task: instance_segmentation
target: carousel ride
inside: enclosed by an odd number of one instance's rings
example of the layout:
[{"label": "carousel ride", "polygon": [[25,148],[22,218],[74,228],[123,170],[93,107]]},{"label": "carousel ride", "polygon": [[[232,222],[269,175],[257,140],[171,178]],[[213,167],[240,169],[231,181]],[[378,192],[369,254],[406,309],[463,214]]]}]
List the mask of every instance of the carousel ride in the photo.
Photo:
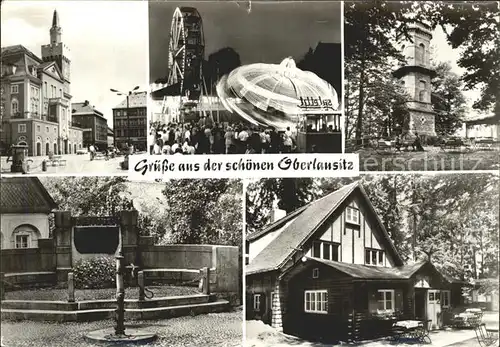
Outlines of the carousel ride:
[{"label": "carousel ride", "polygon": [[[292,58],[286,58],[279,64],[268,64],[260,63],[241,66],[221,77],[216,86],[217,97],[210,95],[205,82],[203,71],[205,45],[202,18],[195,7],[178,7],[174,12],[171,25],[168,60],[168,76],[166,85],[156,86],[152,91],[153,100],[161,100],[161,115],[174,116],[181,122],[200,116],[210,116],[219,123],[219,117],[214,119],[212,111],[224,110],[251,125],[269,127],[282,131],[288,127],[291,129],[308,128],[301,125],[311,116],[319,122],[334,124],[340,133],[339,98],[334,88],[327,82],[312,72],[299,69]],[[314,136],[320,138],[316,135],[322,131],[317,131]],[[332,135],[327,133],[324,138]],[[333,117],[333,121],[326,120]]]}]

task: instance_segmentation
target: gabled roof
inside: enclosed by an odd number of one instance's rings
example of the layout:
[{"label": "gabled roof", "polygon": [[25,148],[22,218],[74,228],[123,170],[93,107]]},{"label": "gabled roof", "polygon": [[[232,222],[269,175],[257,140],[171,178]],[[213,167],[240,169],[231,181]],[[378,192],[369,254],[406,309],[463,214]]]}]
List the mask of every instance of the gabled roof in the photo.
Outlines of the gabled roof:
[{"label": "gabled roof", "polygon": [[[147,92],[138,92],[129,96],[129,108],[133,108],[146,107],[147,105]],[[125,98],[122,102],[112,109],[126,109],[127,107],[127,98]]]},{"label": "gabled roof", "polygon": [[249,241],[254,241],[280,228],[295,217],[304,211],[311,203],[303,206],[288,214],[284,217],[270,224],[261,230],[257,230],[247,235],[246,240]]},{"label": "gabled roof", "polygon": [[31,51],[22,45],[12,45],[14,46],[10,46],[2,47],[1,49],[2,61],[4,61],[4,58],[9,57],[7,56],[14,55],[25,54],[29,56],[40,63],[43,61]]},{"label": "gabled roof", "polygon": [[50,213],[53,209],[57,208],[57,205],[38,178],[35,177],[0,178],[0,209],[1,213]]},{"label": "gabled roof", "polygon": [[[368,196],[359,182],[354,182],[315,201],[303,207],[301,211],[297,212],[297,217],[246,266],[246,274],[251,274],[277,270],[287,262],[309,239],[353,192],[358,189],[366,201],[371,214],[375,216],[379,228],[382,232],[382,236],[387,241],[388,249],[393,255],[396,265],[403,265],[403,261],[396,250],[382,222],[376,213],[368,198]],[[267,232],[274,230],[285,223],[280,220],[275,223]],[[263,235],[251,235],[253,239]],[[262,234],[266,234],[263,230]]]},{"label": "gabled roof", "polygon": [[62,81],[63,79],[63,75],[60,69],[57,64],[53,61],[47,61],[37,66],[38,70],[38,71],[42,71],[47,73],[51,75],[54,75],[52,71],[48,70],[53,67],[54,71],[55,70],[57,78]]},{"label": "gabled roof", "polygon": [[71,103],[72,109],[72,114],[75,115],[92,115],[96,114],[102,117],[103,117],[103,113],[99,111],[92,105],[87,101],[84,102],[76,103]]}]

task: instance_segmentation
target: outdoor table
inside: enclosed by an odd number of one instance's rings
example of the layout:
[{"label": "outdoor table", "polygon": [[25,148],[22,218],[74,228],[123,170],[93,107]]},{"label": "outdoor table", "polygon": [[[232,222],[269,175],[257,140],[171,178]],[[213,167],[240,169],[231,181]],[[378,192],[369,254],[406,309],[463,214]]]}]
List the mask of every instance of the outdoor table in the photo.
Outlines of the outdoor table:
[{"label": "outdoor table", "polygon": [[402,321],[397,321],[394,325],[395,327],[399,327],[409,330],[407,329],[412,329],[416,328],[423,323],[421,322],[423,321],[415,320],[404,320]]}]

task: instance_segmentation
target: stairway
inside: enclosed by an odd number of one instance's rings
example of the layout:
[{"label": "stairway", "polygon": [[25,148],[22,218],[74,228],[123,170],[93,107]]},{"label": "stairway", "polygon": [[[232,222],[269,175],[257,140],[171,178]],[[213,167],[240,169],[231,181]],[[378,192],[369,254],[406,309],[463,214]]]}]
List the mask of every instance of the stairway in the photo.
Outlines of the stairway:
[{"label": "stairway", "polygon": [[[116,300],[103,300],[83,301],[72,303],[61,301],[37,301],[15,300],[3,300],[1,304],[1,320],[14,320],[53,321],[59,322],[80,321],[93,321],[113,318],[115,314]],[[218,300],[215,295],[194,295],[158,298],[148,299],[144,301],[132,300],[125,300],[125,320],[133,320],[161,319],[200,314],[229,311],[231,307],[227,300]]]}]

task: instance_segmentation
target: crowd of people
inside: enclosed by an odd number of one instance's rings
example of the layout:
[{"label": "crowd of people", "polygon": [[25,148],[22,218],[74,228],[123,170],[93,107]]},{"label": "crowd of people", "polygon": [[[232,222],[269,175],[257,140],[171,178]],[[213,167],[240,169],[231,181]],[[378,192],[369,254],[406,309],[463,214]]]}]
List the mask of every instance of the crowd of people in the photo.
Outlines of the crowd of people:
[{"label": "crowd of people", "polygon": [[273,127],[265,127],[251,126],[240,123],[229,124],[225,123],[221,124],[213,122],[212,117],[201,117],[197,122],[193,121],[182,123],[159,124],[155,126],[151,126],[148,141],[149,153],[153,155],[168,154],[250,154],[279,153],[290,153],[295,150],[295,139],[289,127],[283,132],[279,132]]}]

